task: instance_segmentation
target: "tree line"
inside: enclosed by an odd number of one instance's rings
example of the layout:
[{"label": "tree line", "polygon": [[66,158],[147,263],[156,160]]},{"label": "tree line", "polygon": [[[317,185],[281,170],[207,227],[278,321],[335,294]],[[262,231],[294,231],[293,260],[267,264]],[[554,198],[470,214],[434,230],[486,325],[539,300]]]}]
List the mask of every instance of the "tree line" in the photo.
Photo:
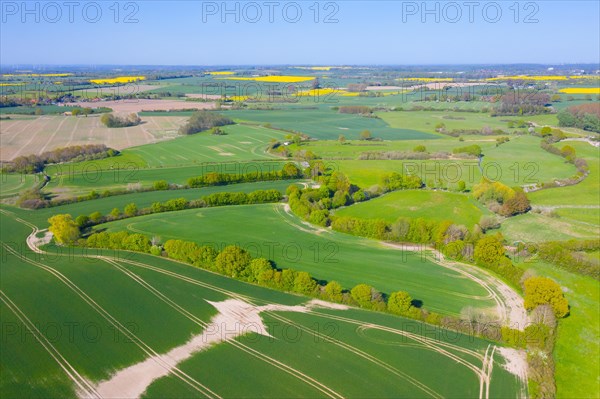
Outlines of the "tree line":
[{"label": "tree line", "polygon": [[60,147],[53,150],[44,152],[38,155],[32,154],[18,157],[9,163],[3,164],[2,173],[22,173],[29,174],[42,172],[46,165],[65,162],[75,162],[101,159],[118,155],[119,153],[117,150],[110,148],[103,144],[88,144],[86,145],[80,145],[65,147]]},{"label": "tree line", "polygon": [[161,202],[153,202],[150,207],[140,208],[134,203],[130,203],[125,206],[122,211],[118,208],[114,208],[109,214],[103,215],[99,212],[94,212],[89,215],[80,215],[75,219],[75,223],[82,231],[86,228],[102,223],[121,219],[150,214],[200,208],[233,205],[258,204],[280,202],[283,197],[282,193],[275,189],[257,190],[249,193],[239,192],[225,192],[215,193],[202,197],[197,200],[188,200],[185,198],[176,198]]},{"label": "tree line", "polygon": [[296,165],[290,162],[285,164],[280,171],[259,171],[242,174],[230,174],[213,172],[205,174],[201,176],[192,177],[187,180],[187,186],[191,188],[199,188],[209,186],[215,186],[242,183],[262,181],[284,180],[302,178],[304,175],[302,170]]},{"label": "tree line", "polygon": [[175,190],[223,185],[250,182],[299,179],[304,177],[304,172],[291,162],[282,167],[281,171],[261,172],[254,172],[246,174],[222,174],[214,172],[208,173],[206,178],[202,176],[189,179],[187,185],[172,184],[164,180],[155,181],[151,186],[145,187],[137,185],[133,188],[119,188],[110,190],[106,190],[100,193],[93,190],[87,194],[68,198],[57,198],[53,199],[48,197],[37,188],[25,191],[21,193],[17,201],[17,205],[24,208],[33,209],[47,208],[113,196],[129,194],[133,192],[146,192],[166,190]]}]

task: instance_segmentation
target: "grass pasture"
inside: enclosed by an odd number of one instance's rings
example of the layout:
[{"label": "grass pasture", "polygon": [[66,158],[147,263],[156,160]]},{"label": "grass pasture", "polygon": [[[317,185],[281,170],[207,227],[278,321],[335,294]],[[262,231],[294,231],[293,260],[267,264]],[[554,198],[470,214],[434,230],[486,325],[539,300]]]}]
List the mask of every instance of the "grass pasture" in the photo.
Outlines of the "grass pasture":
[{"label": "grass pasture", "polygon": [[[338,281],[347,289],[359,283],[367,283],[384,292],[388,293],[399,290],[406,290],[415,298],[421,300],[427,309],[449,314],[459,314],[464,306],[492,307],[493,303],[482,286],[449,269],[444,268],[417,254],[384,247],[377,241],[356,237],[332,231],[316,229],[303,223],[296,217],[285,212],[282,204],[268,204],[187,210],[181,212],[143,216],[104,224],[97,227],[115,231],[127,230],[151,236],[160,236],[163,241],[170,239],[183,239],[220,248],[232,244],[237,244],[247,249],[253,256],[271,259],[280,267],[307,271],[317,279]],[[479,272],[473,268],[472,273]]]},{"label": "grass pasture", "polygon": [[[303,304],[309,299],[247,284],[162,258],[133,253],[107,254],[102,259],[82,258],[77,250],[68,255],[60,247],[46,247],[50,254],[40,255],[14,246],[14,239],[24,240],[31,230],[3,211],[1,218],[2,263],[0,285],[3,326],[10,322],[13,327],[36,326],[35,336],[52,342],[44,347],[30,334],[23,340],[24,329],[3,336],[12,345],[0,352],[2,395],[38,397],[77,396],[76,385],[58,365],[77,371],[73,378],[81,383],[84,379],[95,389],[102,390],[100,383],[126,367],[137,367],[151,356],[180,348],[194,336],[213,334],[206,325],[218,311],[207,301],[220,302],[235,297],[255,306],[274,304],[281,306]],[[355,309],[345,310],[314,309],[304,313],[289,312],[283,308],[261,312],[260,316],[271,337],[249,333],[197,352],[186,352],[186,358],[177,364],[177,371],[149,382],[143,397],[205,397],[207,389],[222,397],[257,397],[268,387],[272,397],[325,396],[360,397],[377,393],[377,397],[397,397],[400,391],[408,397],[471,397],[488,388],[491,396],[513,397],[524,388],[520,380],[505,369],[506,360],[489,342],[459,334],[438,330],[434,335],[420,323],[392,316]],[[70,336],[61,328],[68,323],[75,326]],[[123,389],[139,379],[127,379],[118,385]],[[41,300],[31,292],[53,292]],[[216,369],[235,371],[217,374]],[[483,367],[490,359],[493,368]],[[50,357],[50,352],[58,357],[58,362]],[[438,368],[431,370],[431,364],[438,364]]]},{"label": "grass pasture", "polygon": [[338,216],[349,216],[368,219],[383,219],[390,222],[397,220],[401,216],[413,218],[421,217],[430,220],[442,221],[449,220],[457,224],[462,224],[471,229],[480,219],[484,215],[491,215],[490,211],[467,194],[452,193],[441,191],[419,190],[403,190],[389,193],[376,199],[339,209],[334,213]]},{"label": "grass pasture", "polygon": [[576,239],[593,239],[598,237],[599,229],[598,223],[594,224],[578,221],[571,218],[555,217],[530,212],[530,213],[514,216],[503,221],[500,230],[504,236],[510,243],[518,241],[527,242],[537,242]]},{"label": "grass pasture", "polygon": [[565,179],[574,175],[577,171],[574,165],[567,163],[563,158],[549,153],[540,148],[540,138],[528,135],[522,136],[511,136],[510,141],[499,146],[491,146],[484,149],[484,157],[482,163],[485,175],[494,180],[498,180],[509,186],[517,186],[551,182],[557,179]]},{"label": "grass pasture", "polygon": [[555,206],[560,205],[564,206],[573,205],[598,205],[598,199],[600,191],[600,148],[591,146],[590,144],[583,142],[573,142],[559,143],[560,147],[567,144],[573,147],[576,151],[577,156],[586,160],[589,167],[589,176],[581,182],[575,185],[564,187],[560,187],[542,190],[530,193],[529,197],[534,205],[547,206]]}]

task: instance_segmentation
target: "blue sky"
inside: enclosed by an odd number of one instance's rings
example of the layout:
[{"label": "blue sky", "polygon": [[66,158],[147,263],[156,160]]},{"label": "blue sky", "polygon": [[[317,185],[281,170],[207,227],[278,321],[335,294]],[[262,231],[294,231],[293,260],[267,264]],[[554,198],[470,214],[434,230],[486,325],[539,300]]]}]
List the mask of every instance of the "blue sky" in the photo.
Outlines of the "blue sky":
[{"label": "blue sky", "polygon": [[[267,1],[225,3],[229,10],[238,10],[226,15],[221,2],[183,1],[158,1],[118,2],[119,14],[115,15],[114,1],[79,1],[71,10],[62,0],[55,2],[28,2],[25,9],[20,1],[1,0],[0,63],[4,65],[19,64],[93,64],[173,65],[328,64],[458,64],[481,63],[533,63],[552,64],[586,62],[600,63],[600,10],[598,1],[540,1],[534,2],[496,1],[477,1],[473,9],[464,2],[428,2],[425,6],[433,12],[425,15],[422,2],[398,1],[274,1],[271,7]],[[332,12],[337,22],[324,23],[325,17]],[[125,17],[133,12],[134,23],[124,23]],[[97,14],[96,3],[100,6],[101,16]],[[321,12],[315,15],[315,2]],[[520,9],[516,16],[514,4]],[[257,18],[257,8],[263,14]],[[268,20],[272,10],[273,21]],[[297,17],[298,8],[303,14]]]}]

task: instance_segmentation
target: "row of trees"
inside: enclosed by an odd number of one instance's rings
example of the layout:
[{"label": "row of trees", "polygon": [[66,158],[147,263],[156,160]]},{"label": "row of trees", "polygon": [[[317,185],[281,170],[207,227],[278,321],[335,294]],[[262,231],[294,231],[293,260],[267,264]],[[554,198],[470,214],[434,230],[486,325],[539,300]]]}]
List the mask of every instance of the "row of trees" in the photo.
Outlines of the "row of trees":
[{"label": "row of trees", "polygon": [[215,193],[202,197],[197,200],[188,200],[185,198],[178,198],[172,199],[162,202],[153,202],[150,207],[140,208],[134,203],[127,204],[121,212],[118,208],[114,208],[109,214],[103,215],[99,212],[94,212],[89,215],[79,215],[75,220],[76,225],[81,229],[109,221],[150,214],[200,208],[231,205],[256,204],[278,202],[282,200],[283,196],[278,190],[272,189],[267,190],[258,190],[250,193],[236,192],[227,192]]},{"label": "row of trees", "polygon": [[373,111],[370,107],[366,106],[341,106],[337,109],[339,113],[350,114],[371,114]]},{"label": "row of trees", "polygon": [[[79,244],[87,247],[126,250],[148,253],[158,256],[164,256],[230,277],[269,288],[297,293],[320,298],[325,300],[393,314],[422,321],[464,333],[477,335],[513,346],[520,346],[523,341],[521,331],[501,327],[498,323],[490,323],[470,317],[443,316],[437,313],[429,311],[422,307],[421,301],[414,300],[407,291],[392,292],[388,295],[379,291],[373,286],[361,283],[348,290],[336,281],[317,281],[308,272],[277,268],[273,262],[264,258],[254,258],[243,248],[233,245],[228,246],[219,251],[210,246],[203,246],[193,242],[178,240],[169,240],[161,245],[140,234],[134,234],[126,232],[101,232],[90,236]],[[531,339],[533,328],[528,326],[525,336]]]},{"label": "row of trees", "polygon": [[[171,184],[165,180],[161,180],[153,182],[152,186],[143,187],[141,184],[131,184],[126,188],[119,188],[110,190],[106,190],[100,193],[93,190],[87,194],[74,197],[64,198],[48,198],[37,188],[25,191],[21,194],[16,205],[30,209],[35,209],[51,207],[86,201],[95,199],[127,194],[134,192],[145,192],[165,190],[173,190],[232,184],[246,182],[266,181],[303,178],[304,174],[294,163],[287,163],[280,171],[260,172],[256,172],[245,174],[222,174],[214,172],[209,173],[203,176],[191,178],[188,181],[189,185]],[[307,173],[311,173],[309,169]]]},{"label": "row of trees", "polygon": [[12,162],[3,165],[2,172],[7,173],[13,172],[30,174],[31,173],[38,173],[43,171],[46,165],[65,162],[75,162],[100,159],[118,155],[118,151],[108,147],[103,144],[90,144],[86,145],[80,145],[65,147],[60,147],[53,150],[44,152],[38,155],[32,154],[15,158]]},{"label": "row of trees", "polygon": [[600,240],[571,240],[569,241],[554,241],[541,243],[530,251],[532,254],[536,254],[542,259],[569,271],[576,273],[590,276],[596,279],[600,279],[600,263],[597,258],[587,256],[586,252],[596,251],[600,249]]},{"label": "row of trees", "polygon": [[280,171],[259,171],[242,174],[229,174],[213,172],[202,175],[203,176],[192,177],[187,180],[187,186],[191,188],[197,188],[209,186],[227,185],[228,184],[264,181],[281,180],[303,178],[303,171],[296,165],[290,162],[285,164]]},{"label": "row of trees", "polygon": [[552,137],[548,137],[543,139],[540,145],[542,149],[548,152],[565,158],[565,161],[572,164],[577,168],[578,172],[578,177],[583,177],[589,170],[589,166],[586,160],[582,158],[578,158],[576,151],[572,146],[566,145],[561,148],[560,149],[552,145],[553,140]]}]

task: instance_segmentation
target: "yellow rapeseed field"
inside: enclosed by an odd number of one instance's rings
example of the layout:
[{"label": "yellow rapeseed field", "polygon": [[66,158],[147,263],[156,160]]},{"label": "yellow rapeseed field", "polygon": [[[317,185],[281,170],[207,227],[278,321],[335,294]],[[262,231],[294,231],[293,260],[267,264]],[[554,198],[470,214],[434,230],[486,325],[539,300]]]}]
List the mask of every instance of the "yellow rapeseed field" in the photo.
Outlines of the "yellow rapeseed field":
[{"label": "yellow rapeseed field", "polygon": [[281,75],[279,76],[273,76],[251,77],[237,77],[219,78],[222,79],[232,80],[249,81],[265,82],[278,83],[297,83],[302,82],[309,81],[314,79],[314,77],[304,76],[289,76]]},{"label": "yellow rapeseed field", "polygon": [[144,80],[147,78],[144,76],[121,76],[121,77],[102,79],[98,79],[90,80],[91,83],[96,84],[107,84],[126,83]]},{"label": "yellow rapeseed field", "polygon": [[600,95],[600,87],[597,87],[593,88],[566,88],[559,90],[561,93],[570,94],[589,94]]},{"label": "yellow rapeseed field", "polygon": [[2,87],[7,86],[15,86],[24,85],[27,83],[23,82],[15,82],[13,83],[0,83],[1,88]]},{"label": "yellow rapeseed field", "polygon": [[212,71],[208,72],[204,72],[207,74],[212,75],[231,75],[235,74],[235,72],[229,71]]},{"label": "yellow rapeseed field", "polygon": [[231,97],[227,97],[227,99],[236,102],[241,102],[245,101],[250,97],[248,96],[229,96]]},{"label": "yellow rapeseed field", "polygon": [[347,93],[346,91],[338,89],[328,88],[325,88],[321,89],[315,89],[299,91],[294,95],[299,96],[322,96],[332,94],[340,94]]}]

